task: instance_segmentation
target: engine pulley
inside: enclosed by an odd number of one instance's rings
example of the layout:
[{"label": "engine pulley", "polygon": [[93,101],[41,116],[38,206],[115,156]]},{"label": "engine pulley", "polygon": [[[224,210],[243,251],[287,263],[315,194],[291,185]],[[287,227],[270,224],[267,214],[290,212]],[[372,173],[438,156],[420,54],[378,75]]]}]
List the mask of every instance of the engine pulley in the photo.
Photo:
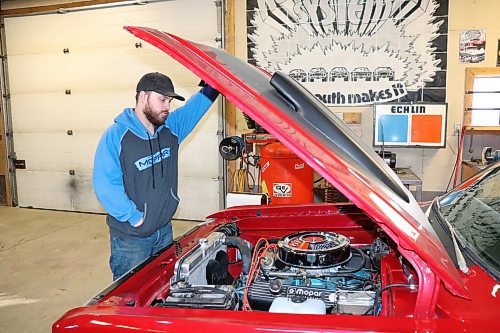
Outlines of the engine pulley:
[{"label": "engine pulley", "polygon": [[309,268],[322,268],[335,266],[343,263],[350,259],[351,255],[349,239],[345,236],[332,232],[308,231],[306,232],[300,232],[291,234],[280,239],[278,243],[278,258],[284,263],[291,266]]}]

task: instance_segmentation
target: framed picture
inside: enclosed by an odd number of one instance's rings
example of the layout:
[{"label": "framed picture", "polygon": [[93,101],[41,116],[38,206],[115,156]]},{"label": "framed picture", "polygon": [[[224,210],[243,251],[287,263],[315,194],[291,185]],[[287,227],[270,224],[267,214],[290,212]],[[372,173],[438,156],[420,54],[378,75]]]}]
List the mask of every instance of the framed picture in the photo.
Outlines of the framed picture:
[{"label": "framed picture", "polygon": [[374,104],[374,127],[373,146],[378,147],[384,146],[389,147],[425,147],[444,148],[446,144],[446,135],[447,103],[387,103],[385,104]]}]

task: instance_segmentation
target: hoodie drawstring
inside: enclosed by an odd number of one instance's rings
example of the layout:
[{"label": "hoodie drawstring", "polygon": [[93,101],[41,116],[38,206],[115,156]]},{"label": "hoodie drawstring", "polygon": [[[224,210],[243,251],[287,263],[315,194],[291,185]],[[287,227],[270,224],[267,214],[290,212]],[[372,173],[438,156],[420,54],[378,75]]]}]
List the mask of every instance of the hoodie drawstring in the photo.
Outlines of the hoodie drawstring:
[{"label": "hoodie drawstring", "polygon": [[[154,157],[152,147],[151,138],[148,131],[146,133],[148,137],[149,146],[150,150],[151,158],[152,159],[151,162],[152,163],[151,167],[152,171],[153,184],[153,189],[155,189],[155,181],[154,164]],[[160,154],[161,156],[161,151]]]},{"label": "hoodie drawstring", "polygon": [[160,137],[159,132],[157,136],[157,141],[160,154],[160,159],[161,171],[161,175],[162,179],[164,177],[163,172],[163,160],[162,155],[163,157],[162,150],[160,142]]}]

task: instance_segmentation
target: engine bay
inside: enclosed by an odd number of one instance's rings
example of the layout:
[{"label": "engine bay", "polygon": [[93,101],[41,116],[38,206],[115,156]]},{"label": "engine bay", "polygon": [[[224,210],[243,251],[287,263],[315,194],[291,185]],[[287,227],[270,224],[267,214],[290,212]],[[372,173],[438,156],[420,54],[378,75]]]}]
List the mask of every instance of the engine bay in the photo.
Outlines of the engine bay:
[{"label": "engine bay", "polygon": [[[367,315],[380,315],[382,308],[382,292],[386,289],[381,278],[381,259],[390,253],[390,246],[379,236],[369,244],[362,246],[353,246],[349,237],[332,231],[307,231],[293,232],[281,237],[262,237],[253,243],[240,237],[237,224],[228,224],[200,239],[194,247],[177,260],[173,275],[170,279],[170,289],[162,299],[157,299],[152,306],[158,307],[231,310],[238,311],[263,311],[273,313]],[[411,274],[406,271],[403,276],[408,282],[407,291],[411,291],[413,287]],[[406,287],[402,284],[398,287]]]}]

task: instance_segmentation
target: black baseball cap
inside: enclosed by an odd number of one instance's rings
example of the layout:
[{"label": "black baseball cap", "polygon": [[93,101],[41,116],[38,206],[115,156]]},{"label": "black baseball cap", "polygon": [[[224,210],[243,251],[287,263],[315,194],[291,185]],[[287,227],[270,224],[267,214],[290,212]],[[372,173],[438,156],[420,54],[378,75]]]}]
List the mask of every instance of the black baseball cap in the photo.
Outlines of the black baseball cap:
[{"label": "black baseball cap", "polygon": [[173,84],[170,78],[167,76],[158,72],[153,72],[144,75],[139,81],[137,85],[136,92],[138,93],[141,91],[153,91],[165,96],[168,96],[183,101],[185,100],[185,98],[175,93]]}]

